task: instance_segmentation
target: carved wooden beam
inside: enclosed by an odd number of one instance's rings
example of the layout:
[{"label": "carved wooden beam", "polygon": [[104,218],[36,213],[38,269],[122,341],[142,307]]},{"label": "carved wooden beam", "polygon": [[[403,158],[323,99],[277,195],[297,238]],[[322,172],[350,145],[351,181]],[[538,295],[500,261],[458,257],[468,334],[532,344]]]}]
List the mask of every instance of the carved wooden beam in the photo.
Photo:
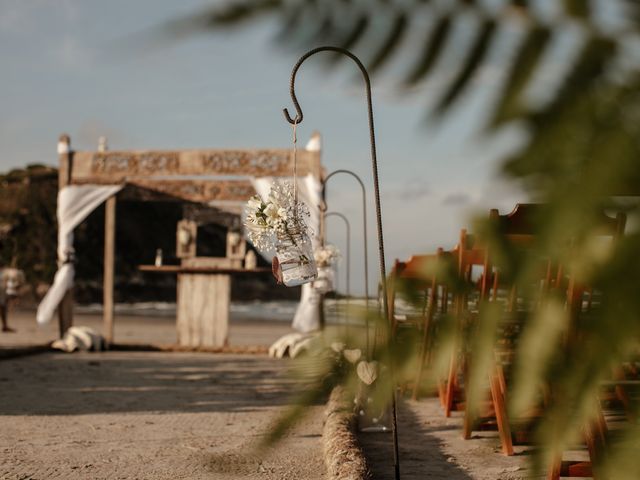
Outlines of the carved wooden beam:
[{"label": "carved wooden beam", "polygon": [[[243,176],[291,176],[293,168],[292,153],[290,149],[261,149],[259,150],[192,150],[170,151],[117,151],[95,152],[74,152],[72,163],[69,183],[88,183],[107,184],[123,183],[134,177],[148,177],[210,175]],[[321,177],[320,152],[301,150],[298,154],[298,174],[302,176],[311,173]]]},{"label": "carved wooden beam", "polygon": [[172,180],[135,179],[127,181],[127,185],[138,187],[148,192],[154,192],[180,200],[202,203],[221,200],[230,201],[244,202],[256,193],[250,181],[245,180]]}]

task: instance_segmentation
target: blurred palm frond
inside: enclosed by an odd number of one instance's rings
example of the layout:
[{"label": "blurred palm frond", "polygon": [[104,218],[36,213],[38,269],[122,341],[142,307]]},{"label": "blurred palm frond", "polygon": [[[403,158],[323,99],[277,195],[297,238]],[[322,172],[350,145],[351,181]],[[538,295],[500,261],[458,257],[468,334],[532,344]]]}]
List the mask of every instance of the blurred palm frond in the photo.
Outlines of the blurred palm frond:
[{"label": "blurred palm frond", "polygon": [[[567,314],[563,304],[555,298],[528,319],[515,363],[514,409],[521,412],[535,403],[535,393],[540,382],[556,386],[562,399],[551,407],[537,429],[543,448],[537,460],[557,452],[574,440],[581,425],[593,416],[593,403],[612,363],[629,361],[640,342],[640,297],[636,294],[640,279],[640,237],[634,231],[622,238],[611,252],[598,252],[591,241],[604,207],[620,207],[618,195],[640,195],[640,2],[636,0],[564,0],[558,3],[539,0],[503,0],[499,2],[464,0],[232,0],[165,26],[169,35],[180,36],[242,24],[272,15],[282,17],[278,43],[302,50],[318,46],[318,42],[348,48],[369,61],[365,63],[373,75],[390,74],[405,95],[419,95],[421,87],[438,75],[441,86],[428,114],[438,121],[471,95],[495,94],[495,103],[486,115],[487,134],[516,122],[529,133],[519,150],[504,161],[504,171],[525,186],[531,197],[546,205],[538,239],[530,255],[522,255],[500,239],[500,232],[486,222],[479,222],[478,232],[490,241],[498,264],[509,281],[526,287],[542,257],[572,267],[582,281],[594,286],[605,299],[584,323],[581,341],[564,353],[555,348],[567,324]],[[480,378],[490,363],[497,315],[485,317],[470,347],[477,370],[474,378]],[[621,464],[630,471],[640,471],[640,459],[633,448],[613,449],[601,467],[617,473]],[[627,446],[638,444],[638,426],[630,426],[623,431]],[[406,355],[395,359],[399,371],[409,368],[413,360]],[[623,208],[640,219],[638,202]],[[326,53],[327,64],[334,65],[342,56]],[[477,82],[485,72],[498,72],[487,82]],[[469,288],[452,280],[452,290]],[[407,299],[419,301],[408,285]],[[443,342],[449,350],[455,341]],[[403,75],[395,72],[401,62]],[[446,358],[440,351],[433,358]],[[472,382],[472,397],[478,387]]]}]

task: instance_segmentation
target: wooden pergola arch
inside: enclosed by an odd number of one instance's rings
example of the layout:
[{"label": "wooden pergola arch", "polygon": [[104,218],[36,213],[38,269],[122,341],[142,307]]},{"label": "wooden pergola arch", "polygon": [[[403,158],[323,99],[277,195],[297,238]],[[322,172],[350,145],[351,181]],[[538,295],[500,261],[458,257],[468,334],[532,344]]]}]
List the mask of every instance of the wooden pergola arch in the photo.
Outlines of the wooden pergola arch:
[{"label": "wooden pergola arch", "polygon": [[[120,195],[124,198],[142,201],[185,201],[209,206],[231,215],[239,216],[247,199],[256,193],[251,181],[251,177],[290,177],[293,170],[293,154],[291,149],[220,149],[164,150],[72,151],[69,135],[61,135],[59,142],[59,189],[72,185],[125,185]],[[114,308],[114,271],[116,215],[116,195],[105,201],[104,279],[103,284],[103,309],[104,335],[107,342],[113,342]],[[318,136],[318,148],[297,150],[297,170],[299,177],[311,174],[321,181],[323,176]],[[61,336],[73,323],[73,293],[69,289],[58,308]]]}]

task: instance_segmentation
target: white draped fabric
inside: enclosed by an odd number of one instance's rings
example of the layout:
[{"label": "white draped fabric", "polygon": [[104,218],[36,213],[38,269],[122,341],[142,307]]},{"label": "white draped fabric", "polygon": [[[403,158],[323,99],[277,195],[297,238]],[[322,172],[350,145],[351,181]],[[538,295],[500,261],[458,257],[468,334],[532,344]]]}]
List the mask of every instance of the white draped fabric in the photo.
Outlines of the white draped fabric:
[{"label": "white draped fabric", "polygon": [[[297,183],[299,199],[309,207],[310,217],[308,222],[312,233],[311,237],[314,248],[319,244],[320,215],[319,204],[320,206],[322,185],[316,177],[310,174],[297,179]],[[308,282],[302,286],[301,299],[293,319],[292,327],[302,333],[306,333],[318,330],[320,325],[319,295]],[[275,177],[260,177],[252,179],[253,186],[258,194],[264,199],[268,196]],[[290,178],[278,177],[278,180],[293,180]]]},{"label": "white draped fabric", "polygon": [[73,286],[74,276],[74,264],[68,261],[73,254],[73,231],[89,214],[110,197],[124,187],[120,185],[70,185],[61,189],[58,194],[57,208],[58,230],[58,246],[57,253],[60,266],[54,278],[54,282],[38,307],[37,314],[37,320],[39,324],[46,324],[52,319],[56,309],[67,291]]}]

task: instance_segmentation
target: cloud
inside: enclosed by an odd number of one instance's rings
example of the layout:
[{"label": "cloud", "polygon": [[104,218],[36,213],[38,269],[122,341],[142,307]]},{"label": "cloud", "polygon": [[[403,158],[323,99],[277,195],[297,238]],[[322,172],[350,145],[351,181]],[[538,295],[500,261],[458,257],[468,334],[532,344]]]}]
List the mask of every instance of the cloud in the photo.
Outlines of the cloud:
[{"label": "cloud", "polygon": [[12,37],[14,41],[23,42],[28,48],[45,39],[43,51],[49,60],[66,67],[84,66],[91,60],[92,52],[79,37],[69,32],[78,32],[78,25],[82,20],[80,1],[62,0],[54,2],[47,0],[9,1],[0,1],[0,33]]},{"label": "cloud", "polygon": [[87,66],[91,64],[93,55],[91,51],[78,40],[77,38],[70,35],[65,35],[60,43],[52,49],[52,56],[54,61],[64,66],[69,67]]},{"label": "cloud", "polygon": [[387,192],[387,195],[392,198],[404,201],[417,201],[429,197],[431,193],[429,188],[426,184],[413,181],[407,184],[393,188],[393,189]]},{"label": "cloud", "polygon": [[489,182],[483,185],[476,202],[480,206],[487,208],[498,208],[502,212],[509,212],[514,207],[516,203],[530,202],[530,198],[526,191],[519,183],[504,177],[497,176]]},{"label": "cloud", "polygon": [[0,31],[12,34],[31,34],[41,28],[40,23],[44,21],[49,23],[64,22],[68,24],[72,24],[80,20],[80,11],[77,2],[70,0],[61,0],[54,2],[47,0],[37,0],[19,1],[4,1],[1,6],[0,23]]},{"label": "cloud", "polygon": [[453,206],[460,206],[469,204],[471,202],[471,198],[468,194],[461,192],[449,194],[444,197],[442,201],[442,205]]},{"label": "cloud", "polygon": [[4,2],[2,6],[2,13],[0,16],[0,31],[10,33],[18,33],[30,29],[33,22],[32,14],[36,9],[36,5],[32,2],[22,2]]}]

